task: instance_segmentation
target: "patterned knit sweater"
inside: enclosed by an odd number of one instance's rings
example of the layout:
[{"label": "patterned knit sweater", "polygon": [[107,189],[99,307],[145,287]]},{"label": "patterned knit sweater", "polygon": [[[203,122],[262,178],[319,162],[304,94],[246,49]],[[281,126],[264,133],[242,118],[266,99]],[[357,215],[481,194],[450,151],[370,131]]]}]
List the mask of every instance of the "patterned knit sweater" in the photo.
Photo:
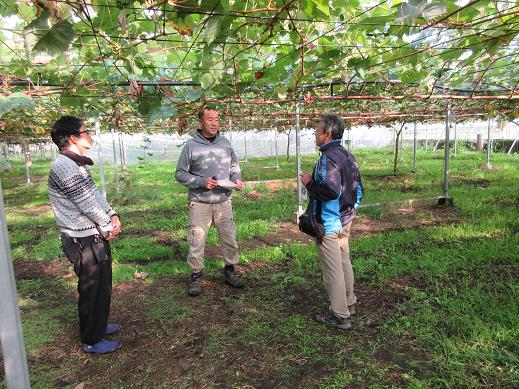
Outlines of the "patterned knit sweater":
[{"label": "patterned knit sweater", "polygon": [[117,215],[107,202],[97,188],[86,166],[79,166],[71,159],[64,155],[59,155],[55,160],[52,165],[48,180],[48,188],[49,198],[55,214],[57,225],[60,231],[66,233],[72,237],[83,237],[98,234],[97,226],[102,230],[107,232],[112,230],[111,216]]}]

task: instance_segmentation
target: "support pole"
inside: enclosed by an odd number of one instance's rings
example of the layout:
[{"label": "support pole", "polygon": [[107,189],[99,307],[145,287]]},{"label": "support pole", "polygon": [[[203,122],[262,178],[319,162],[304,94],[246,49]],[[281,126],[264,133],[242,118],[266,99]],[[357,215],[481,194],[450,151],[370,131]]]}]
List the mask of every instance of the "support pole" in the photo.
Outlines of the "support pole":
[{"label": "support pole", "polygon": [[247,136],[244,136],[244,152],[245,158],[244,163],[248,163],[247,148]]},{"label": "support pole", "polygon": [[450,145],[450,128],[449,130],[450,124],[449,125],[450,117],[450,101],[448,101],[447,104],[445,120],[445,131],[444,164],[444,168],[443,191],[444,189],[443,197],[439,199],[439,204],[445,205],[452,206],[453,204],[452,198],[449,197],[448,187],[449,169]]},{"label": "support pole", "polygon": [[294,216],[295,216],[295,221],[297,224],[299,216],[303,213],[303,191],[302,184],[300,178],[302,170],[301,166],[300,139],[300,111],[299,104],[296,104],[296,157],[297,175],[296,177],[298,193],[298,207],[297,211]]},{"label": "support pole", "polygon": [[414,124],[413,137],[413,167],[412,171],[415,172],[416,172],[416,161],[417,143],[417,124],[415,120]]},{"label": "support pole", "polygon": [[490,161],[491,157],[492,147],[491,141],[492,143],[491,136],[491,119],[488,119],[488,125],[487,144],[487,159],[486,168],[488,169],[492,169],[492,166]]},{"label": "support pole", "polygon": [[458,156],[457,155],[457,122],[455,122],[454,127],[454,157]]},{"label": "support pole", "polygon": [[118,165],[116,147],[116,138],[115,131],[112,127],[111,131],[112,137],[113,157],[114,167],[115,185],[116,193],[118,194],[120,193],[119,180],[118,169]]},{"label": "support pole", "polygon": [[32,163],[30,149],[25,139],[22,139],[22,144],[25,161],[26,185],[25,183],[26,188],[32,187],[33,184],[32,184],[30,176],[30,166],[32,166]]},{"label": "support pole", "polygon": [[279,163],[278,146],[278,131],[276,126],[275,131],[275,148],[276,162],[275,169],[279,169],[280,168]]},{"label": "support pole", "polygon": [[16,290],[16,286],[13,267],[4,207],[3,195],[0,183],[0,296],[0,338],[5,370],[5,377],[7,388],[12,388],[21,389],[30,388],[28,370],[19,310]]},{"label": "support pole", "polygon": [[232,119],[230,116],[229,121],[229,141],[231,145],[231,149],[232,147],[233,140],[232,131]]},{"label": "support pole", "polygon": [[121,168],[121,172],[124,174],[125,167],[124,162],[124,157],[125,159],[124,152],[123,134],[120,132],[119,132],[119,152]]},{"label": "support pole", "polygon": [[428,124],[426,124],[425,133],[425,151],[428,151]]},{"label": "support pole", "polygon": [[104,161],[102,152],[101,135],[100,126],[100,122],[99,118],[96,118],[95,121],[96,137],[98,156],[98,160],[100,176],[101,186],[101,192],[104,198],[106,199],[107,195],[106,194],[106,187],[104,171]]},{"label": "support pole", "polygon": [[519,135],[518,137],[516,137],[511,146],[510,149],[509,149],[507,154],[511,154],[512,151],[515,145],[519,139]]}]

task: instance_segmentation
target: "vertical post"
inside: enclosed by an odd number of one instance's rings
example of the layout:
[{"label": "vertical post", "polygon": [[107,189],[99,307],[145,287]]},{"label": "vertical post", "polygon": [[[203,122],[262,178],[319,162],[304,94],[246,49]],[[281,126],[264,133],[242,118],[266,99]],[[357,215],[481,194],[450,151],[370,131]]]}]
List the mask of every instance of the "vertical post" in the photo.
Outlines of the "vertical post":
[{"label": "vertical post", "polygon": [[407,126],[404,126],[401,131],[400,137],[399,148],[399,159],[402,163],[403,159],[403,151],[404,135],[405,131],[407,128]]},{"label": "vertical post", "polygon": [[486,165],[487,169],[492,169],[492,166],[490,161],[491,157],[492,144],[491,143],[491,120],[489,117],[488,121],[488,125],[487,144],[487,161]]},{"label": "vertical post", "polygon": [[278,146],[278,130],[276,126],[275,131],[275,148],[276,162],[275,169],[279,169],[280,168],[279,163]]},{"label": "vertical post", "polygon": [[519,136],[515,138],[507,154],[511,154],[512,151],[515,145],[519,139]]},{"label": "vertical post", "polygon": [[444,159],[444,176],[443,183],[444,195],[443,200],[445,205],[452,205],[452,201],[449,197],[448,187],[449,169],[450,145],[450,138],[449,140],[450,132],[449,125],[450,117],[450,107],[451,105],[449,100],[447,104],[445,120],[445,143],[444,152],[445,150]]},{"label": "vertical post", "polygon": [[24,138],[22,141],[22,145],[25,161],[25,162],[26,184],[25,185],[27,188],[32,186],[33,185],[31,181],[30,174],[30,166],[32,166],[31,154],[30,151],[29,146]]},{"label": "vertical post", "polygon": [[348,151],[352,150],[351,149],[351,140],[350,136],[351,128],[348,128],[347,133],[348,131],[348,141],[347,139],[348,145]]},{"label": "vertical post", "polygon": [[298,198],[298,204],[297,217],[303,213],[303,195],[302,184],[300,180],[301,173],[302,171],[301,167],[300,138],[300,111],[299,104],[296,104],[296,151],[297,171],[296,182],[297,180]]},{"label": "vertical post", "polygon": [[29,388],[29,377],[20,316],[17,297],[15,280],[13,268],[6,220],[5,216],[3,196],[0,182],[0,283],[0,339],[3,356],[7,388]]},{"label": "vertical post", "polygon": [[413,137],[413,167],[412,171],[415,172],[416,172],[416,161],[417,143],[417,124],[415,120],[414,124]]},{"label": "vertical post", "polygon": [[98,156],[98,160],[100,176],[101,186],[101,192],[104,198],[106,199],[106,186],[104,172],[104,161],[102,151],[100,124],[100,122],[99,118],[96,118],[95,121],[96,137]]},{"label": "vertical post", "polygon": [[231,149],[232,147],[232,119],[233,118],[229,117],[229,141],[231,145]]},{"label": "vertical post", "polygon": [[119,133],[119,152],[121,168],[121,172],[124,172],[125,168],[124,163],[124,150],[123,135],[120,131]]},{"label": "vertical post", "polygon": [[426,124],[425,131],[425,151],[428,151],[428,124]]},{"label": "vertical post", "polygon": [[114,166],[114,173],[115,179],[116,193],[120,194],[119,180],[118,169],[118,165],[116,147],[116,142],[115,137],[116,137],[114,128],[111,129],[112,137],[113,156]]},{"label": "vertical post", "polygon": [[454,157],[458,156],[457,155],[457,122],[455,122],[454,125]]},{"label": "vertical post", "polygon": [[246,163],[248,162],[247,155],[247,136],[244,136],[244,152],[245,158],[244,162]]}]

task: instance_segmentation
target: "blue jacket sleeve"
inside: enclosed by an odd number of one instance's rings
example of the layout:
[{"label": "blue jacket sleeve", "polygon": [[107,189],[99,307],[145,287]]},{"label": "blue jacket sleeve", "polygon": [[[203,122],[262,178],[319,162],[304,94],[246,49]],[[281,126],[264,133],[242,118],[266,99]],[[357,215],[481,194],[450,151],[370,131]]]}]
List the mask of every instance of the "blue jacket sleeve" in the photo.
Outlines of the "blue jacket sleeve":
[{"label": "blue jacket sleeve", "polygon": [[359,176],[359,179],[356,190],[356,203],[354,204],[354,208],[357,209],[361,202],[363,197],[363,190],[361,178]]}]

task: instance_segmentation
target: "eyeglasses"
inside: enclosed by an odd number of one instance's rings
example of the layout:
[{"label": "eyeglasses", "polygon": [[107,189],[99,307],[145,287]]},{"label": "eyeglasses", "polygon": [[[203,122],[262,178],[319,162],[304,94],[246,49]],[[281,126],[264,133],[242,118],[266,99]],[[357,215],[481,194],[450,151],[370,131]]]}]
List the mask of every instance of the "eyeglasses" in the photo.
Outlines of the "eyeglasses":
[{"label": "eyeglasses", "polygon": [[79,133],[80,135],[84,133],[88,133],[86,134],[91,135],[90,132],[90,130],[83,130],[85,131],[80,131]]}]

